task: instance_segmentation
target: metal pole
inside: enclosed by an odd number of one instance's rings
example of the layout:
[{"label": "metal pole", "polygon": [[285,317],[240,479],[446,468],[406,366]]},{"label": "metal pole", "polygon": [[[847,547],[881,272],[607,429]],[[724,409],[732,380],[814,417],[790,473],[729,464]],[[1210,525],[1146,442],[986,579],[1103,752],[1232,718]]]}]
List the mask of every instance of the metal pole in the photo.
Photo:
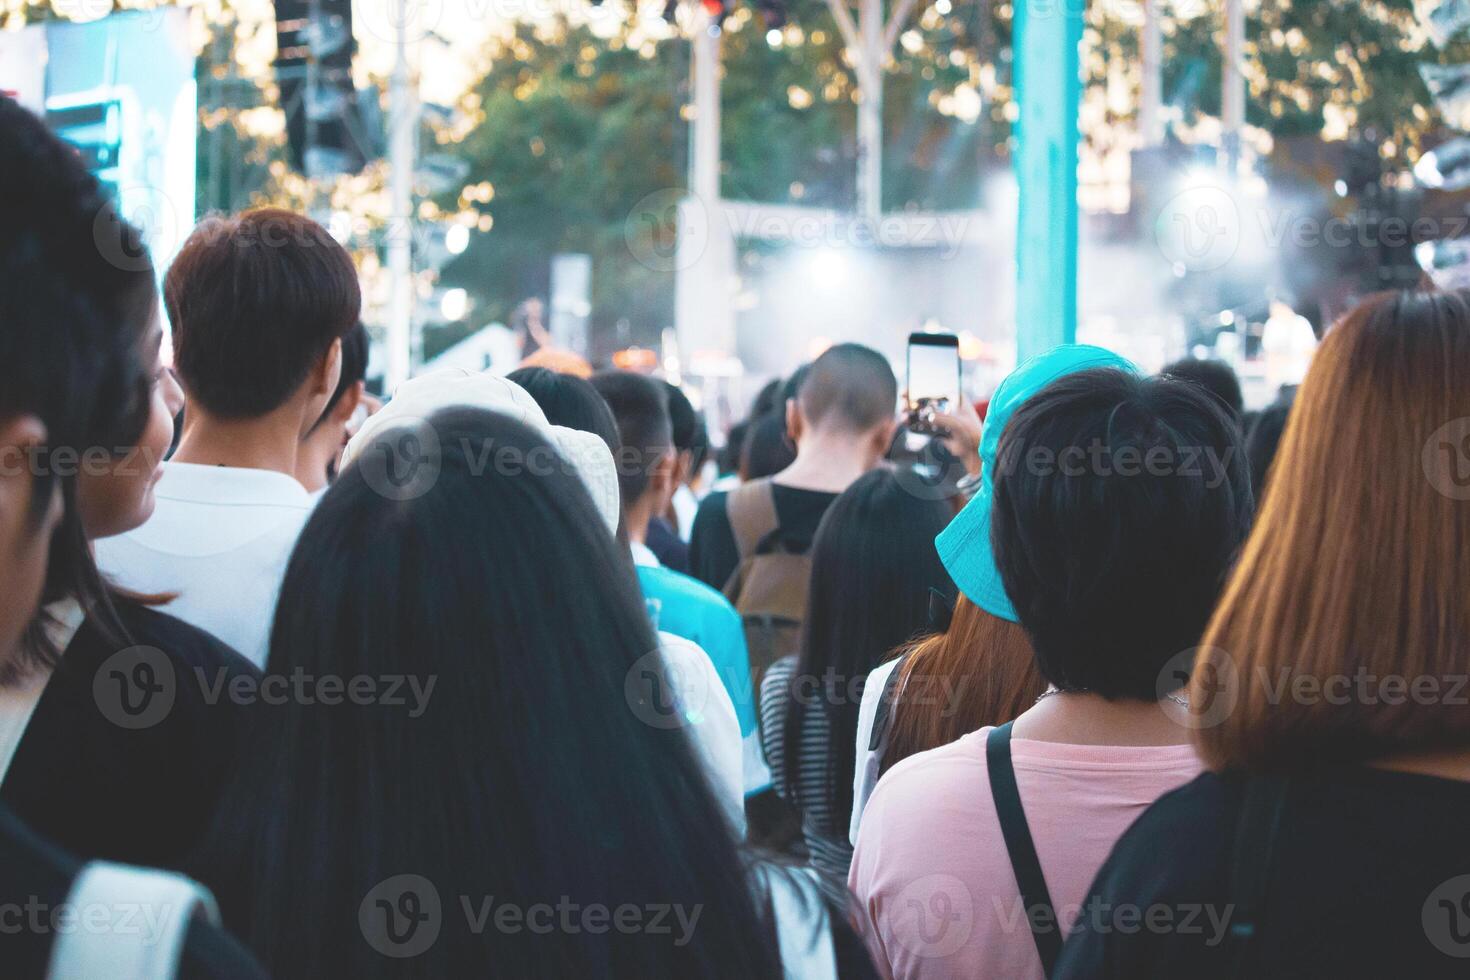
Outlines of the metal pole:
[{"label": "metal pole", "polygon": [[859,78],[858,135],[859,166],[858,191],[858,213],[866,220],[876,223],[882,215],[882,145],[883,64],[886,56],[883,43],[884,25],[883,0],[861,0],[859,16],[860,49],[856,60]]},{"label": "metal pole", "polygon": [[1159,145],[1163,138],[1161,65],[1162,61],[1162,44],[1159,20],[1161,0],[1142,0],[1143,22],[1141,32],[1141,52],[1142,72],[1138,126],[1142,146],[1151,147]]},{"label": "metal pole", "polygon": [[390,393],[411,375],[412,367],[412,319],[414,296],[411,262],[412,184],[416,150],[415,100],[411,85],[407,55],[407,0],[395,0],[397,19],[396,59],[390,82],[389,116],[390,216],[387,244],[388,273],[390,280],[390,299],[386,337],[387,357],[385,384]]},{"label": "metal pole", "polygon": [[1016,326],[1018,359],[1024,359],[1057,344],[1075,341],[1077,314],[1078,212],[1077,197],[1078,121],[1081,89],[1079,48],[1082,35],[1082,4],[1038,4],[1033,0],[1016,2],[1016,84],[1020,109],[1015,160],[1018,185]]},{"label": "metal pole", "polygon": [[1226,23],[1225,50],[1222,75],[1223,79],[1222,106],[1222,146],[1227,172],[1232,176],[1236,174],[1241,150],[1241,134],[1245,121],[1246,84],[1243,72],[1243,60],[1245,25],[1243,0],[1226,0],[1225,7]]},{"label": "metal pole", "polygon": [[717,27],[700,3],[691,7],[694,19],[691,52],[694,98],[694,118],[691,125],[691,188],[707,209],[717,208],[720,197],[719,167],[721,130],[719,62],[720,40]]}]

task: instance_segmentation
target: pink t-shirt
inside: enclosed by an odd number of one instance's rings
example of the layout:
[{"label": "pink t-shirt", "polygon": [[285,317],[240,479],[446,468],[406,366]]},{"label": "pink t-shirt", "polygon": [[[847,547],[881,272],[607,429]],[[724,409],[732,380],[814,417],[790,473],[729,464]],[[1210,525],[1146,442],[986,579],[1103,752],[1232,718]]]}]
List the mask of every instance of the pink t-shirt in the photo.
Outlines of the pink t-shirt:
[{"label": "pink t-shirt", "polygon": [[[858,926],[881,973],[895,980],[971,978],[978,980],[1043,980],[1043,974],[996,815],[986,767],[986,727],[949,745],[905,759],[880,780],[865,812],[849,875]],[[1159,796],[1193,779],[1203,769],[1191,746],[1090,746],[1012,739],[1012,756],[1018,789],[1050,895],[1064,931],[1071,928],[1097,872],[1122,832]]]}]

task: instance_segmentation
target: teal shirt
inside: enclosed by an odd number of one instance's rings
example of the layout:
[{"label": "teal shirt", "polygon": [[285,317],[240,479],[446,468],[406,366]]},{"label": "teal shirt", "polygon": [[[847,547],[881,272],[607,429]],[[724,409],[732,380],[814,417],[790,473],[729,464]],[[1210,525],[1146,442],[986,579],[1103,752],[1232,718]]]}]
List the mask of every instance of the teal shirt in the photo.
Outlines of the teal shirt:
[{"label": "teal shirt", "polygon": [[709,655],[734,705],[743,739],[753,735],[757,728],[757,716],[748,653],[741,619],[731,603],[720,593],[693,578],[663,567],[639,565],[637,571],[642,590],[659,629],[696,643]]}]

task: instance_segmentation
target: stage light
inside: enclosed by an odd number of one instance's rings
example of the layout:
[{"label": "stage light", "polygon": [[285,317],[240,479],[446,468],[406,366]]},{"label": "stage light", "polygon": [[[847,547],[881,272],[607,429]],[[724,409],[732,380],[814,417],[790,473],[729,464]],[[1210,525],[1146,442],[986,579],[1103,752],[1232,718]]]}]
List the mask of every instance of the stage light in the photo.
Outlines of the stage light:
[{"label": "stage light", "polygon": [[453,288],[445,291],[441,299],[440,311],[446,321],[454,322],[463,319],[467,313],[469,304],[467,291],[462,288]]},{"label": "stage light", "polygon": [[460,224],[453,224],[447,230],[445,236],[445,248],[453,255],[460,255],[467,249],[470,239],[470,230],[467,226]]}]

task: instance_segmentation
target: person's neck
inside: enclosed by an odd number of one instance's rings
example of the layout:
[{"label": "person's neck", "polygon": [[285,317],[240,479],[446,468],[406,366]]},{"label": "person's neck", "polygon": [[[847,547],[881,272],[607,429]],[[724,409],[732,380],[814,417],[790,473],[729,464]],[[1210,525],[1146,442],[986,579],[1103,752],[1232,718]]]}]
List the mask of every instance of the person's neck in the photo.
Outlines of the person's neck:
[{"label": "person's neck", "polygon": [[286,406],[265,416],[241,420],[218,419],[198,410],[191,403],[185,411],[190,417],[173,460],[198,465],[261,469],[279,472],[294,478],[300,447],[301,414]]},{"label": "person's neck", "polygon": [[1413,774],[1465,782],[1470,782],[1470,749],[1452,748],[1391,755],[1369,762],[1372,767]]},{"label": "person's neck", "polygon": [[1110,701],[1097,694],[1081,692],[1058,692],[1043,697],[1015,720],[1013,731],[1014,737],[1038,741],[1083,745],[1124,746],[1162,746],[1188,744],[1190,740],[1188,706],[1169,699],[1154,702],[1135,700]]},{"label": "person's neck", "polygon": [[624,524],[630,543],[642,544],[646,545],[648,530],[653,514],[652,504],[646,499],[637,502],[624,510]]},{"label": "person's neck", "polygon": [[874,469],[879,460],[870,438],[848,434],[819,431],[805,436],[797,443],[797,459],[773,478],[773,482],[790,488],[840,494],[858,479]]}]

